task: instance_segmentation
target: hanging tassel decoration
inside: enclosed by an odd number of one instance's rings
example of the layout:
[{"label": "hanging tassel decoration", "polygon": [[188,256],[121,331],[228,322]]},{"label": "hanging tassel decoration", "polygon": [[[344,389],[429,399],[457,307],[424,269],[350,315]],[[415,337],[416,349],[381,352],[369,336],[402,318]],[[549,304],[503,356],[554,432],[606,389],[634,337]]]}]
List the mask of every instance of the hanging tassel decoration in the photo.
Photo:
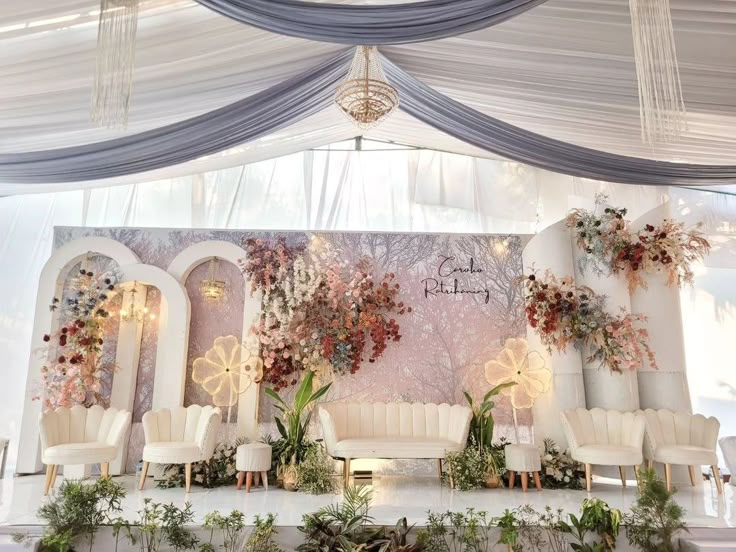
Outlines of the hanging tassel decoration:
[{"label": "hanging tassel decoration", "polygon": [[91,120],[101,126],[123,128],[127,126],[128,116],[132,95],[133,73],[135,58],[135,45],[139,6],[139,0],[101,0],[101,7],[99,19],[94,85],[92,95]]},{"label": "hanging tassel decoration", "polygon": [[642,141],[647,144],[676,142],[686,127],[686,112],[683,98],[675,45],[669,0],[629,0],[640,107],[641,131]]}]

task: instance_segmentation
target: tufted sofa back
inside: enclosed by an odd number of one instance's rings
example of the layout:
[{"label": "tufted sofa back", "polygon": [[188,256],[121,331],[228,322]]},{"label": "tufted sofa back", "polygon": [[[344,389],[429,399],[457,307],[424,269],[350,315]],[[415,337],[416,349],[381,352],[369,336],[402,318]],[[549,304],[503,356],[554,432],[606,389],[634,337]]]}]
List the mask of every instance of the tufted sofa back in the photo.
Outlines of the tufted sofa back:
[{"label": "tufted sofa back", "polygon": [[568,440],[569,448],[574,449],[588,445],[606,445],[631,446],[641,448],[645,425],[643,416],[633,412],[623,412],[598,408],[589,409],[577,408],[578,409],[565,410],[562,414],[563,429]]},{"label": "tufted sofa back", "polygon": [[325,441],[338,441],[351,438],[407,437],[448,440],[457,443],[464,444],[467,438],[472,412],[467,406],[458,405],[423,403],[379,403],[357,402],[333,402],[320,404],[319,412],[324,432],[334,431],[334,435],[325,435]]},{"label": "tufted sofa back", "polygon": [[212,454],[216,443],[217,433],[221,420],[221,412],[219,408],[210,406],[191,405],[187,407],[182,406],[170,409],[162,409],[145,413],[142,420],[146,443],[179,441],[194,442],[202,449],[204,458],[209,458]]},{"label": "tufted sofa back", "polygon": [[51,411],[43,412],[39,417],[41,442],[44,449],[53,446],[70,443],[101,442],[113,446],[118,446],[131,420],[131,412],[124,410],[119,410],[113,407],[106,409],[98,405],[94,405],[88,408],[80,405],[76,405],[70,408],[61,407]]},{"label": "tufted sofa back", "polygon": [[654,448],[664,445],[678,445],[702,447],[715,450],[720,426],[719,421],[713,417],[706,418],[704,415],[675,412],[666,409],[658,410],[649,409],[642,411],[646,421],[646,432],[645,445],[651,454],[649,458],[653,456]]}]

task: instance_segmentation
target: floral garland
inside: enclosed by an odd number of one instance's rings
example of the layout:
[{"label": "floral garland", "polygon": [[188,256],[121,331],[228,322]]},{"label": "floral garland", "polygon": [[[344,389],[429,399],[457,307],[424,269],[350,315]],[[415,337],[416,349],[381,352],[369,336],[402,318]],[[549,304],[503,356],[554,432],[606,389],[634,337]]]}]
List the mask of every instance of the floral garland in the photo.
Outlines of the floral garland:
[{"label": "floral garland", "polygon": [[102,379],[114,370],[114,366],[100,366],[99,354],[102,350],[105,327],[109,317],[107,306],[111,293],[115,288],[118,278],[114,271],[97,276],[91,271],[81,268],[78,276],[71,280],[65,301],[54,297],[50,306],[51,311],[61,308],[61,319],[66,321],[55,333],[43,335],[47,353],[53,360],[42,367],[44,408],[70,407],[77,404],[88,406],[102,402]]},{"label": "floral garland", "polygon": [[261,344],[261,355],[264,361],[264,379],[278,390],[296,383],[298,371],[306,369],[318,372],[331,371],[341,374],[357,372],[366,357],[371,364],[382,355],[390,341],[398,342],[401,338],[399,325],[394,317],[412,311],[399,300],[400,287],[394,273],[386,273],[379,280],[373,277],[371,264],[364,260],[351,267],[345,261],[338,261],[335,254],[325,244],[309,249],[303,244],[291,245],[282,237],[272,242],[261,239],[246,239],[247,259],[241,260],[241,268],[251,282],[251,290],[263,292],[263,305],[260,319],[253,329]]},{"label": "floral garland", "polygon": [[647,288],[647,283],[642,275],[663,272],[667,275],[667,286],[679,286],[693,283],[694,275],[691,265],[702,260],[710,250],[710,244],[697,228],[686,229],[683,223],[666,218],[657,226],[647,224],[640,232],[633,233],[624,217],[627,213],[627,209],[605,206],[601,215],[596,213],[598,208],[605,205],[606,197],[599,195],[596,199],[596,211],[575,208],[567,216],[566,225],[573,229],[578,247],[586,253],[579,264],[583,270],[590,264],[596,273],[625,273],[631,292],[638,287]]},{"label": "floral garland", "polygon": [[571,276],[559,280],[548,270],[543,280],[534,273],[525,278],[525,311],[529,324],[539,335],[543,344],[550,350],[564,351],[569,344],[585,346],[590,353],[588,361],[596,360],[614,372],[641,369],[645,358],[652,368],[656,368],[655,356],[649,345],[648,331],[640,325],[646,321],[646,317],[622,311],[620,315],[612,315],[605,310],[605,298],[597,295],[588,287],[573,285]]}]

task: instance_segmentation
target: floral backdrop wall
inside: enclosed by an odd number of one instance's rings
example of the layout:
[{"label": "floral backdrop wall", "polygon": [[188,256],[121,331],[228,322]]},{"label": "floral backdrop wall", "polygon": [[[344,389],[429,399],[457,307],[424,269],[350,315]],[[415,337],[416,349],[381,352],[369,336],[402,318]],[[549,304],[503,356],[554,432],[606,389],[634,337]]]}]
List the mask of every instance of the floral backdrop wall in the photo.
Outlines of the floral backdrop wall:
[{"label": "floral backdrop wall", "polygon": [[[411,311],[397,317],[402,339],[391,343],[376,362],[364,364],[356,373],[336,376],[329,399],[385,401],[464,402],[463,389],[478,397],[491,388],[485,377],[483,365],[498,354],[507,338],[526,336],[523,293],[517,281],[522,274],[521,252],[526,239],[522,236],[494,236],[368,233],[319,233],[318,238],[332,248],[340,258],[354,266],[366,257],[374,264],[376,276],[393,273],[401,287],[400,300],[411,307]],[[230,230],[193,230],[61,227],[56,229],[55,248],[71,240],[87,236],[109,237],[125,244],[138,255],[142,262],[166,268],[176,255],[188,246],[206,240],[223,240],[243,246],[248,238],[271,240],[283,235],[289,243],[310,243],[313,234],[257,232]],[[194,269],[185,286],[193,303],[188,362],[188,376],[194,359],[211,347],[215,337],[227,335],[243,335],[242,308],[247,293],[239,268],[221,261],[218,276],[227,283],[226,300],[215,304],[204,302],[198,294],[198,283],[206,275],[206,264]],[[150,406],[156,352],[157,324],[155,319],[144,324],[135,401],[134,424],[128,452],[128,470],[134,469],[142,446],[141,416]],[[512,434],[512,414],[509,399],[503,398],[496,409],[497,436]],[[274,411],[268,399],[261,393],[259,417],[264,432],[271,432]],[[189,377],[184,400],[188,403],[205,403],[208,398]],[[383,469],[390,471],[434,469],[428,464],[393,462]],[[160,297],[156,288],[149,290],[147,305],[152,313],[157,314]],[[522,425],[530,425],[530,413],[522,411],[519,418]]]}]

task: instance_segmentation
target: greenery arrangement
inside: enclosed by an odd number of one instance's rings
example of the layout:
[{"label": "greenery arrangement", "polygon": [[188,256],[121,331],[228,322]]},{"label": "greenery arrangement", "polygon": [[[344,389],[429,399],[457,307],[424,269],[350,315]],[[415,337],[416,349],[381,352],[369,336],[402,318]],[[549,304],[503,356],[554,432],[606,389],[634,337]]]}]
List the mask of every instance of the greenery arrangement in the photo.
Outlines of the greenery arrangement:
[{"label": "greenery arrangement", "polygon": [[544,450],[541,459],[541,477],[544,488],[555,489],[570,489],[579,490],[585,488],[585,472],[584,465],[576,461],[564,451],[563,452],[553,440],[548,438],[544,440]]},{"label": "greenery arrangement", "polygon": [[676,542],[677,534],[687,530],[684,521],[684,509],[673,500],[674,491],[668,491],[665,482],[658,478],[655,471],[647,469],[640,471],[639,477],[640,487],[640,494],[631,510],[631,514],[625,517],[627,538],[630,544],[635,546],[645,552],[674,552],[680,549]]},{"label": "greenery arrangement", "polygon": [[186,502],[183,509],[179,508],[172,503],[164,504],[154,502],[149,498],[145,498],[143,506],[137,513],[137,519],[132,522],[119,518],[113,521],[113,529],[116,540],[116,551],[120,534],[124,529],[131,544],[138,544],[141,552],[158,552],[164,543],[175,551],[194,550],[199,543],[199,539],[189,526],[193,523],[194,514],[190,503]]},{"label": "greenery arrangement", "polygon": [[314,372],[307,372],[297,390],[292,404],[287,403],[275,389],[266,388],[265,393],[274,400],[274,406],[282,413],[283,419],[276,415],[275,420],[279,432],[280,438],[272,443],[273,455],[282,466],[291,465],[295,466],[301,463],[314,445],[308,438],[308,428],[314,411],[309,407],[326,394],[331,386],[330,382],[313,392],[313,384]]},{"label": "greenery arrangement", "polygon": [[[684,511],[673,500],[673,495],[651,469],[640,473],[641,490],[639,497],[627,516],[599,499],[584,499],[579,515],[569,514],[548,507],[541,511],[526,505],[510,510],[495,518],[485,512],[468,509],[464,512],[428,513],[426,527],[418,531],[412,543],[411,527],[403,517],[392,527],[376,526],[370,512],[373,492],[367,487],[346,487],[342,501],[304,516],[300,529],[305,541],[296,550],[307,552],[488,552],[503,544],[509,552],[613,552],[621,529],[625,525],[628,542],[642,552],[674,552],[679,550],[678,535],[687,529],[683,521]],[[214,511],[205,517],[202,528],[209,537],[204,543],[191,530],[194,515],[189,503],[182,508],[145,499],[143,507],[133,521],[111,517],[121,511],[120,503],[125,494],[121,486],[106,478],[95,482],[65,481],[55,496],[39,508],[38,516],[49,524],[40,547],[43,552],[71,552],[78,543],[86,543],[91,551],[95,534],[101,525],[112,526],[116,551],[120,535],[124,533],[141,552],[157,552],[161,549],[236,552],[281,552],[273,538],[277,535],[274,515],[253,518],[253,531],[246,535],[245,516],[236,509],[226,516]]]},{"label": "greenery arrangement", "polygon": [[684,283],[692,283],[694,276],[691,265],[702,260],[712,247],[697,227],[686,229],[684,224],[670,219],[664,219],[656,226],[648,224],[638,232],[632,231],[624,217],[627,213],[627,209],[608,206],[606,196],[599,195],[596,199],[596,210],[574,209],[567,215],[566,224],[573,230],[578,247],[586,253],[579,264],[582,270],[589,266],[598,274],[624,273],[632,291],[638,287],[646,288],[647,284],[642,274],[666,273],[669,286],[680,286]]},{"label": "greenery arrangement", "polygon": [[203,528],[209,531],[209,541],[200,546],[200,552],[215,552],[216,548],[213,543],[215,531],[221,532],[223,543],[221,547],[224,552],[235,552],[242,549],[241,543],[242,535],[245,529],[245,515],[241,512],[237,510],[233,510],[229,515],[225,516],[218,511],[214,511],[207,514],[204,519]]},{"label": "greenery arrangement", "polygon": [[499,481],[505,470],[505,457],[503,448],[506,443],[493,444],[494,419],[492,412],[495,404],[492,399],[505,389],[515,385],[514,381],[496,386],[487,392],[479,402],[475,402],[468,392],[464,391],[465,398],[472,411],[472,415],[466,448],[462,451],[454,453],[448,453],[445,458],[445,465],[446,469],[442,478],[452,487],[462,491],[476,489],[487,485],[488,481],[494,478]]},{"label": "greenery arrangement", "polygon": [[[562,532],[571,535],[574,541],[570,546],[574,552],[610,552],[614,550],[622,521],[622,514],[619,510],[611,508],[608,504],[598,498],[584,499],[581,508],[581,513],[579,518],[572,514],[568,514],[569,522],[560,522],[560,528]],[[595,533],[599,540],[591,543],[587,537],[590,532]]]},{"label": "greenery arrangement", "polygon": [[[192,483],[207,488],[212,488],[234,484],[237,472],[235,464],[237,447],[246,441],[241,438],[229,443],[219,443],[216,447],[212,458],[208,461],[196,462],[192,464]],[[165,477],[157,482],[158,488],[185,487],[185,466],[181,464],[171,464],[164,467]]]},{"label": "greenery arrangement", "polygon": [[90,552],[94,544],[95,535],[100,526],[111,524],[115,515],[122,511],[121,502],[126,493],[122,486],[108,478],[101,478],[92,483],[87,483],[82,480],[64,479],[57,492],[38,509],[37,517],[47,525],[41,541],[41,551],[65,552],[73,550],[73,545],[79,541],[87,541]]},{"label": "greenery arrangement", "polygon": [[331,457],[329,457],[321,446],[315,446],[309,449],[301,463],[297,465],[296,469],[297,475],[297,481],[296,485],[298,490],[309,494],[313,494],[317,495],[334,493],[338,487],[338,482],[335,476],[335,464]]}]

